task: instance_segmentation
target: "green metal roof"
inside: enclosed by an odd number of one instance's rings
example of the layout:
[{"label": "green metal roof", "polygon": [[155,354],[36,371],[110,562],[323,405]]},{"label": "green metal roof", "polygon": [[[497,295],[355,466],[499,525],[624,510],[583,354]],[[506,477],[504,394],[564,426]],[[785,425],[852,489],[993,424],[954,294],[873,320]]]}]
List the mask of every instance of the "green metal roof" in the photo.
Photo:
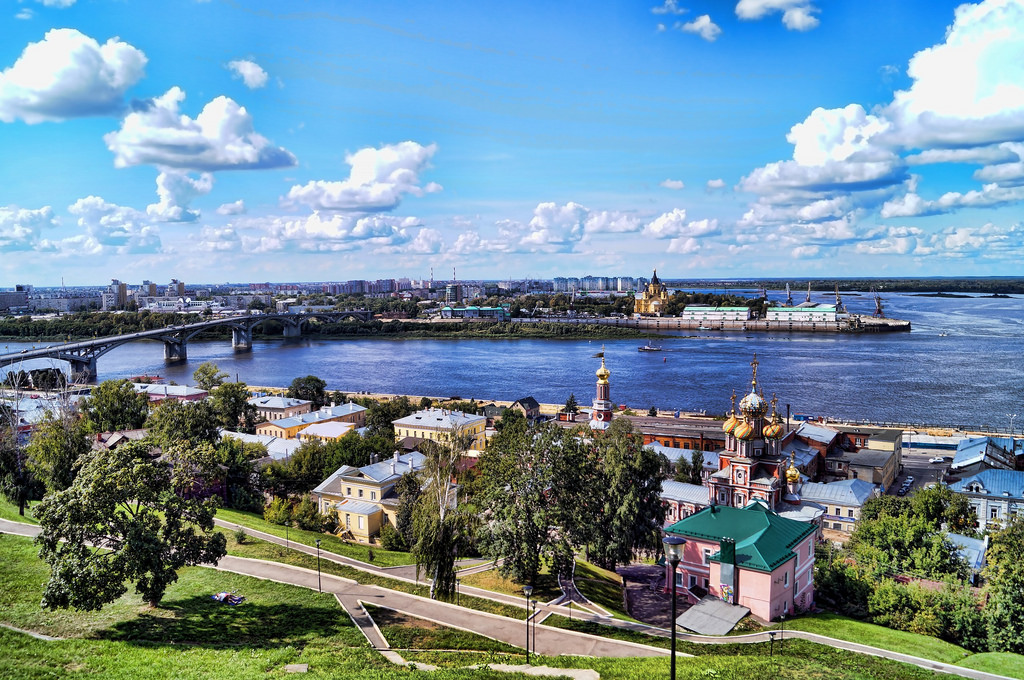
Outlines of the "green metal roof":
[{"label": "green metal roof", "polygon": [[[781,517],[756,501],[741,509],[725,506],[712,506],[679,521],[664,530],[668,533],[680,536],[719,542],[724,538],[735,540],[737,567],[769,573],[796,556],[792,549],[815,530],[814,525]],[[708,559],[720,562],[720,554],[716,553]]]}]

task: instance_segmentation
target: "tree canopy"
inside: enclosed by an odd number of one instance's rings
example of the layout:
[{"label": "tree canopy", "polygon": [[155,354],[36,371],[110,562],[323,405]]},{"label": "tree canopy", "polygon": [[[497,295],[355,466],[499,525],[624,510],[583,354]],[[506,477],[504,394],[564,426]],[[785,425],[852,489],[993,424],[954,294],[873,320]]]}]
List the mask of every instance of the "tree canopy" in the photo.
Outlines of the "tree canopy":
[{"label": "tree canopy", "polygon": [[254,404],[249,403],[250,396],[246,384],[241,382],[233,382],[220,385],[212,389],[210,394],[212,405],[222,427],[226,429],[248,433],[255,433],[257,423],[260,419],[257,408]]},{"label": "tree canopy", "polygon": [[312,406],[313,410],[318,410],[327,404],[326,382],[318,377],[313,375],[306,375],[308,376],[295,378],[290,385],[287,391],[286,396],[290,398],[294,398],[306,400],[312,402]]},{"label": "tree canopy", "polygon": [[136,392],[132,383],[127,380],[107,380],[92,389],[90,396],[82,400],[81,407],[91,432],[111,432],[122,430],[137,429],[143,427],[149,415],[149,400],[146,394]]},{"label": "tree canopy", "polygon": [[89,451],[91,447],[88,437],[86,423],[74,411],[60,409],[56,412],[47,411],[33,433],[27,448],[28,463],[35,477],[41,481],[50,492],[66,489],[71,485],[77,472],[80,458]]},{"label": "tree canopy", "polygon": [[95,610],[125,594],[130,584],[153,607],[159,603],[167,587],[177,579],[177,571],[184,566],[216,563],[226,552],[224,535],[212,532],[216,500],[186,500],[175,491],[171,466],[150,456],[147,444],[135,441],[112,450],[91,452],[71,486],[47,496],[34,511],[43,531],[36,540],[40,547],[40,557],[48,563],[51,573],[43,592],[42,605],[49,609],[68,608]]},{"label": "tree canopy", "polygon": [[193,372],[193,379],[198,387],[204,390],[211,391],[215,388],[221,385],[229,378],[229,374],[221,371],[216,363],[210,362],[204,362]]},{"label": "tree canopy", "polygon": [[216,443],[220,438],[219,430],[220,420],[213,406],[208,400],[187,402],[168,399],[161,402],[157,408],[153,410],[147,423],[150,435],[159,446],[165,447],[177,442],[187,441],[195,445],[201,442]]}]

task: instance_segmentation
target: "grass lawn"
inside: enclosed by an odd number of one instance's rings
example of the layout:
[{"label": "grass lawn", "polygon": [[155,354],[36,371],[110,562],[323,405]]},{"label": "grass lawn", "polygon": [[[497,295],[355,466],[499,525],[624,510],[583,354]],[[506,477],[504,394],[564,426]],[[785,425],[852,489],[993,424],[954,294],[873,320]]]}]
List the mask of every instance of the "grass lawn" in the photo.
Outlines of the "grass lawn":
[{"label": "grass lawn", "polygon": [[[294,527],[288,528],[265,521],[261,514],[221,508],[217,512],[217,519],[257,530],[312,547],[317,539],[321,539],[321,549],[381,567],[398,566],[415,564],[415,559],[411,553],[391,551],[352,542],[347,542],[333,535],[303,530]],[[373,553],[373,561],[369,559],[371,549]]]},{"label": "grass lawn", "polygon": [[868,645],[932,660],[955,664],[961,663],[970,652],[954,644],[932,637],[903,631],[899,631],[830,613],[822,613],[803,616],[785,622],[785,627],[815,633],[842,640]]},{"label": "grass lawn", "polygon": [[385,608],[364,604],[364,607],[373,619],[392,648],[398,649],[439,650],[452,650],[494,652],[509,654],[522,654],[521,650],[511,645],[473,633],[456,629]]},{"label": "grass lawn", "polygon": [[30,508],[40,501],[31,501],[25,511],[25,516],[19,515],[19,510],[17,505],[11,503],[5,498],[0,495],[0,519],[32,524],[38,524],[38,521],[31,515]]},{"label": "grass lawn", "polygon": [[[525,598],[523,591],[523,585],[502,576],[496,568],[489,570],[459,577],[462,584],[509,595]],[[546,564],[538,575],[532,598],[542,602],[548,602],[562,595],[555,576],[550,573]]]},{"label": "grass lawn", "polygon": [[622,579],[618,574],[581,560],[576,560],[575,583],[580,592],[589,600],[605,609],[616,618],[631,621],[636,621],[626,613],[623,597]]},{"label": "grass lawn", "polygon": [[1024,679],[1024,656],[1012,653],[992,652],[974,654],[957,664],[963,667],[1011,677]]}]

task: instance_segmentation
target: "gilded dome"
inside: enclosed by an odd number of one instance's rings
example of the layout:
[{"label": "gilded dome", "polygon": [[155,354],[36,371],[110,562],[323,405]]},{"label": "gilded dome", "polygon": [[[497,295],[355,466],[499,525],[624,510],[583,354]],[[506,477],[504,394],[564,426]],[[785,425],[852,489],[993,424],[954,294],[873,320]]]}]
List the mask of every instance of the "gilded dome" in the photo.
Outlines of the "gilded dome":
[{"label": "gilded dome", "polygon": [[601,358],[602,362],[600,368],[596,371],[596,375],[600,383],[604,384],[608,382],[608,378],[610,377],[610,371],[606,368],[603,353]]},{"label": "gilded dome", "polygon": [[733,435],[742,440],[747,440],[753,438],[755,431],[752,425],[747,422],[742,422],[733,430]]},{"label": "gilded dome", "polygon": [[800,479],[800,471],[795,465],[795,452],[791,457],[790,465],[786,471],[786,480],[790,483],[798,483]]},{"label": "gilded dome", "polygon": [[747,415],[753,418],[762,417],[767,413],[769,405],[765,398],[753,390],[741,400],[739,405],[742,412]]}]

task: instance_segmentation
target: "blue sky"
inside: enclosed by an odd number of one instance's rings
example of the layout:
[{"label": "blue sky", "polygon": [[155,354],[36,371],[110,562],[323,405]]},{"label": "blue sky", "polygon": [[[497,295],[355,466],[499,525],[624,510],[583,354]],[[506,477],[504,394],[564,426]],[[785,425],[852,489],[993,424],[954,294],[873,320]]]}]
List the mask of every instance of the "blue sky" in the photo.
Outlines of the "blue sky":
[{"label": "blue sky", "polygon": [[0,64],[0,286],[103,283],[107,280],[294,281],[395,277],[473,278],[608,274],[680,277],[1018,275],[1024,247],[1024,3],[1005,0],[960,5],[942,1],[762,0],[629,2],[423,3],[23,0],[5,5]]}]

